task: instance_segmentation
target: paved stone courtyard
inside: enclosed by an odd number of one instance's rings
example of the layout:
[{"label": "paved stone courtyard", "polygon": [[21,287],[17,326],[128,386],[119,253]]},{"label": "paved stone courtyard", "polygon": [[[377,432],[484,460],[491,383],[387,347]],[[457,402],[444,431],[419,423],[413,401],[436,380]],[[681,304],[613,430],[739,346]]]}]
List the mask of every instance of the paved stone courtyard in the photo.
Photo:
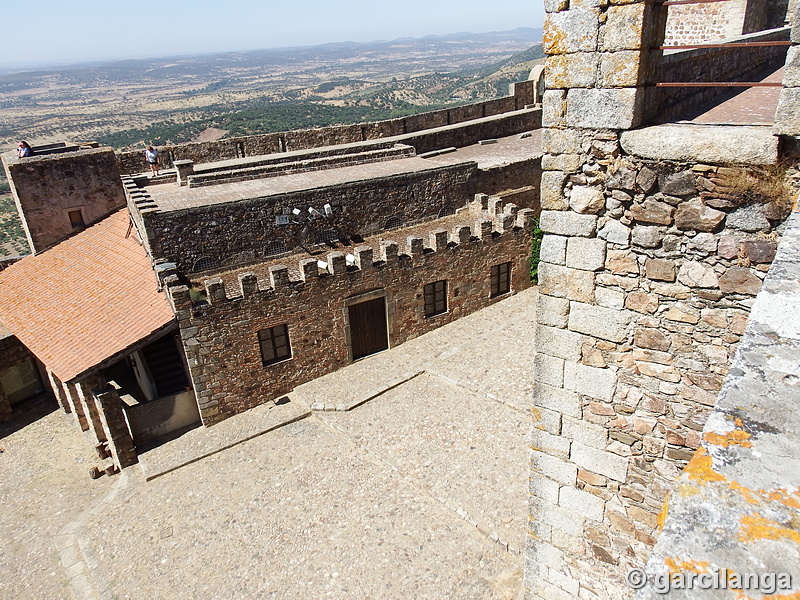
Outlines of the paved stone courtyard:
[{"label": "paved stone courtyard", "polygon": [[[300,387],[291,397],[293,422],[145,481],[148,461],[112,479],[89,480],[86,470],[95,462],[76,429],[57,411],[0,439],[3,551],[0,555],[0,598],[166,598],[245,599],[249,598],[520,599],[527,506],[529,403],[532,375],[536,292],[534,288],[410,342]],[[295,416],[313,405],[351,409],[316,411],[297,421]],[[50,439],[66,447],[54,456]],[[193,431],[193,444],[210,428]]]}]

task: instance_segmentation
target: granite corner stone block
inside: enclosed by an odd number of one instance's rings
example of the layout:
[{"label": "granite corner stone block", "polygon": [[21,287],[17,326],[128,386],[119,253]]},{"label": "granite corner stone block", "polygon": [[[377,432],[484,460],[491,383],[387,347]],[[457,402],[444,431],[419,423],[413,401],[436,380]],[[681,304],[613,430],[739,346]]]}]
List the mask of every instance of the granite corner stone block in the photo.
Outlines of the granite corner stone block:
[{"label": "granite corner stone block", "polygon": [[598,217],[595,215],[584,215],[569,211],[542,211],[540,219],[540,228],[546,233],[551,233],[571,237],[577,236],[584,237],[591,237],[595,235],[597,228],[597,223]]}]

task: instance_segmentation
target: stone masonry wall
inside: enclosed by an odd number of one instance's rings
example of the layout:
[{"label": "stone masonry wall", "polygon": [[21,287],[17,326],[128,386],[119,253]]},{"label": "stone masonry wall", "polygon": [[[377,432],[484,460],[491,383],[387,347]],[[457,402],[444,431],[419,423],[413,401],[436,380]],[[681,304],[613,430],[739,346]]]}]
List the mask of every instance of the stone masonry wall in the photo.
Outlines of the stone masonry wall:
[{"label": "stone masonry wall", "polygon": [[624,578],[630,568],[644,566],[651,551],[659,514],[678,474],[700,444],[700,433],[715,400],[776,247],[776,228],[789,208],[759,203],[760,181],[771,177],[767,168],[754,178],[730,165],[645,159],[623,153],[620,134],[648,120],[654,107],[651,84],[659,66],[667,9],[637,0],[613,0],[607,5],[546,0],[544,47],[548,55],[547,90],[543,98],[541,229],[545,232],[540,255],[540,276],[530,488],[530,535],[526,553],[526,592],[531,599],[624,598],[631,595]]},{"label": "stone masonry wall", "polygon": [[669,7],[666,34],[666,43],[670,45],[697,44],[728,39],[741,35],[781,27],[785,24],[790,2],[786,0],[726,0],[728,1],[703,4],[675,5]]},{"label": "stone masonry wall", "polygon": [[[800,389],[800,320],[796,319],[800,308],[800,214],[795,212],[788,222],[775,259],[750,314],[748,324],[716,404],[702,432],[702,444],[684,470],[670,499],[656,545],[645,570],[649,581],[642,580],[636,600],[655,600],[663,597],[665,574],[684,571],[713,575],[727,569],[729,573],[757,575],[760,584],[739,584],[739,597],[760,597],[759,585],[764,598],[793,598],[800,592],[797,568],[800,560],[800,458],[797,450],[800,439]],[[697,581],[686,597],[702,600],[721,597],[720,592],[705,588]],[[769,574],[786,574],[790,577],[770,583]],[[730,587],[736,586],[731,574]]]},{"label": "stone masonry wall", "polygon": [[[658,70],[658,81],[663,82],[718,81],[759,81],[776,70],[784,64],[787,50],[786,46],[763,46],[747,48],[708,48],[671,51],[665,54]],[[662,122],[690,118],[707,107],[710,102],[722,100],[742,92],[741,88],[725,88],[666,87],[658,89],[657,100],[658,106],[657,119]],[[739,42],[756,42],[787,41],[789,37],[788,27],[767,32],[738,36],[728,41]]]},{"label": "stone masonry wall", "polygon": [[[344,236],[359,234],[363,237],[379,232],[390,217],[398,216],[404,224],[435,218],[443,208],[457,209],[466,205],[476,193],[477,169],[475,163],[470,162],[412,173],[238,202],[212,205],[171,212],[154,211],[141,213],[148,243],[154,258],[163,258],[175,263],[179,271],[192,272],[198,259],[209,258],[221,266],[238,263],[237,255],[244,253],[255,259],[266,255],[268,243],[282,241],[288,251],[302,244],[315,245],[314,231],[337,230]],[[328,220],[318,219],[312,222],[310,231],[304,232],[306,224],[276,225],[276,215],[290,215],[294,207],[306,212],[309,206],[321,210],[326,202],[332,205],[333,213]]]},{"label": "stone masonry wall", "polygon": [[[171,167],[173,160],[193,160],[197,164],[231,159],[371,140],[423,131],[427,129],[460,123],[522,109],[533,103],[533,82],[527,81],[512,84],[511,95],[480,103],[428,112],[401,118],[381,121],[242,137],[209,142],[160,147],[163,168]],[[128,174],[142,172],[145,168],[142,150],[119,153],[120,172]],[[436,148],[429,148],[417,151],[424,152]]]},{"label": "stone masonry wall", "polygon": [[[350,362],[346,303],[367,293],[385,296],[388,312],[390,348],[501,299],[490,297],[490,270],[493,265],[512,262],[512,293],[531,286],[528,260],[534,211],[522,210],[516,215],[503,212],[494,221],[483,218],[472,228],[466,224],[452,232],[435,231],[428,240],[409,238],[407,247],[388,240],[378,249],[363,245],[354,249],[355,265],[348,266],[344,252],[331,252],[326,258],[328,269],[320,273],[316,258],[300,262],[301,280],[285,267],[271,266],[269,287],[258,282],[252,273],[239,274],[240,290],[226,289],[221,279],[206,280],[209,305],[193,305],[185,285],[170,288],[203,422],[208,425],[289,392],[298,385],[342,367]],[[293,358],[263,367],[259,351],[258,330],[287,323]],[[448,312],[427,319],[424,314],[423,285],[443,279],[448,281]],[[176,286],[177,276],[167,277],[167,285]]]},{"label": "stone masonry wall", "polygon": [[119,177],[119,171],[113,150],[106,148],[77,151],[59,154],[36,156],[21,159],[5,154],[3,160],[12,193],[33,253],[41,251],[74,233],[69,216],[69,211],[80,210],[87,227],[125,205],[125,197]]},{"label": "stone masonry wall", "polygon": [[726,182],[741,175],[737,169],[697,164],[658,163],[621,156],[614,134],[585,132],[580,144],[582,163],[550,199],[550,208],[560,201],[560,210],[543,211],[540,226],[546,232],[541,251],[536,367],[537,377],[531,511],[534,539],[531,565],[534,593],[546,597],[551,586],[571,595],[584,589],[603,597],[625,597],[623,577],[628,568],[643,565],[649,554],[657,519],[672,483],[700,443],[700,432],[725,377],[728,362],[745,327],[748,311],[775,254],[776,238],[773,228],[787,213],[773,206],[743,205],[727,191]]},{"label": "stone masonry wall", "polygon": [[744,23],[748,4],[748,0],[728,0],[724,2],[692,5],[677,5],[669,7],[666,34],[666,43],[670,45],[695,44],[735,37],[743,33]]}]

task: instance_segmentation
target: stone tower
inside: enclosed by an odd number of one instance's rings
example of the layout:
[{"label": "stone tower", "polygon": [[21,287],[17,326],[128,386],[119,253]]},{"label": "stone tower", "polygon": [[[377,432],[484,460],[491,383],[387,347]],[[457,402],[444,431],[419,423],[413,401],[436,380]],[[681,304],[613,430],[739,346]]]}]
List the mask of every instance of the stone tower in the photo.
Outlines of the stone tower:
[{"label": "stone tower", "polygon": [[32,253],[36,254],[105,217],[115,210],[125,206],[125,198],[121,182],[116,156],[110,148],[58,144],[34,148],[36,155],[26,158],[17,158],[15,152],[5,153],[2,158],[11,189]]}]

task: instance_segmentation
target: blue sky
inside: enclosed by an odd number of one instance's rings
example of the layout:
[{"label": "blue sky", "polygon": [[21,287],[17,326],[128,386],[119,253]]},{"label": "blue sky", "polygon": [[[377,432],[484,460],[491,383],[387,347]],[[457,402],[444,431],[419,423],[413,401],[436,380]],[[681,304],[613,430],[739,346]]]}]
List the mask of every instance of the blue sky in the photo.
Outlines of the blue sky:
[{"label": "blue sky", "polygon": [[229,3],[218,0],[169,0],[165,2],[120,2],[116,0],[31,0],[7,1],[0,3],[0,14],[6,36],[0,64],[68,63],[85,60],[134,58],[305,45],[342,41],[366,41],[469,31],[476,32],[502,31],[522,27],[541,27],[543,16],[542,0],[406,0],[382,2],[378,0],[237,0]]}]

